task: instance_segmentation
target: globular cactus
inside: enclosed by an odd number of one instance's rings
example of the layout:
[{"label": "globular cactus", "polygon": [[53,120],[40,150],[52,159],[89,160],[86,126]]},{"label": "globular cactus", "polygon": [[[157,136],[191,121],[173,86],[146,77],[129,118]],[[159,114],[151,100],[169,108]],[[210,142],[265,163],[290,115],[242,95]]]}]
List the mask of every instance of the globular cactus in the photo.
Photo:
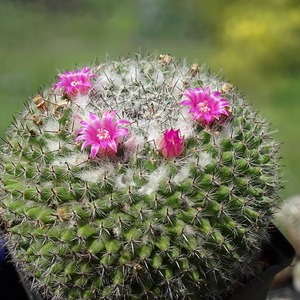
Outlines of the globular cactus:
[{"label": "globular cactus", "polygon": [[138,56],[113,62],[109,60],[81,70],[59,74],[55,85],[44,90],[26,105],[26,109],[14,121],[1,148],[2,182],[2,222],[5,236],[12,258],[31,280],[33,288],[47,299],[225,299],[255,274],[254,267],[259,259],[263,242],[268,240],[267,228],[280,199],[277,192],[280,188],[278,145],[271,137],[267,121],[254,112],[232,85],[218,78],[195,63],[189,67],[186,61],[177,62],[169,55],[143,57]]}]

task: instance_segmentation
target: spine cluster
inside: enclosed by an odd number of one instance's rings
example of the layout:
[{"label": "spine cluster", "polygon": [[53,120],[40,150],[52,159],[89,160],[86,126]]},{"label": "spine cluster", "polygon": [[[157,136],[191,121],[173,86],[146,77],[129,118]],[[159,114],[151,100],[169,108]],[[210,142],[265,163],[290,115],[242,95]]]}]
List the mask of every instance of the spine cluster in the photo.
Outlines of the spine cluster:
[{"label": "spine cluster", "polygon": [[196,64],[188,66],[186,62],[176,62],[168,55],[156,57],[139,57],[115,61],[108,61],[91,67],[58,75],[57,82],[30,101],[7,133],[7,139],[1,147],[2,218],[6,225],[4,234],[14,259],[30,278],[33,287],[47,299],[225,299],[241,284],[254,275],[253,266],[258,258],[262,242],[267,240],[267,226],[280,199],[277,193],[280,188],[278,146],[270,135],[267,121],[254,112],[233,86],[215,77]]}]

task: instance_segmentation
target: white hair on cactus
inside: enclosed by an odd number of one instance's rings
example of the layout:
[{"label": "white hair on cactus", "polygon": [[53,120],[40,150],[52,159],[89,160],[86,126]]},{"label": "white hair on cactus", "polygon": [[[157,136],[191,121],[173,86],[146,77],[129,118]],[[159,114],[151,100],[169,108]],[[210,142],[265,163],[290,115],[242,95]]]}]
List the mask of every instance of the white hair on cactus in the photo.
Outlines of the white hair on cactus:
[{"label": "white hair on cactus", "polygon": [[61,148],[61,141],[59,140],[47,140],[47,146],[49,150],[53,152],[55,151],[59,151]]},{"label": "white hair on cactus", "polygon": [[82,121],[83,121],[83,117],[81,115],[75,114],[73,116],[73,122],[72,129],[74,133],[78,133],[76,132],[83,126],[79,123]]},{"label": "white hair on cactus", "polygon": [[181,114],[179,114],[178,120],[175,127],[180,130],[181,135],[185,137],[185,139],[191,138],[191,137],[195,136],[194,127],[194,122],[192,119],[192,115],[188,113],[188,109],[187,107],[183,107],[181,111]]},{"label": "white hair on cactus", "polygon": [[148,183],[143,186],[139,189],[139,193],[146,195],[149,195],[154,192],[158,191],[159,187],[159,183],[165,178],[167,178],[168,173],[166,165],[163,162],[163,164],[150,174],[149,177]]},{"label": "white hair on cactus", "polygon": [[54,183],[51,181],[45,181],[47,182],[43,182],[42,185],[43,188],[48,188],[49,189],[54,188]]},{"label": "white hair on cactus", "polygon": [[140,77],[140,71],[138,67],[138,65],[134,64],[130,65],[129,65],[128,69],[128,73],[125,75],[125,79],[129,81],[130,82],[132,82],[139,81]]},{"label": "white hair on cactus", "polygon": [[133,135],[132,135],[124,142],[124,146],[126,150],[124,156],[125,156],[125,160],[132,156],[132,155],[137,154],[143,149],[145,140],[143,136]]},{"label": "white hair on cactus", "polygon": [[220,145],[220,143],[223,139],[225,137],[231,136],[234,131],[234,129],[231,123],[230,122],[226,122],[223,126],[221,130],[220,131],[216,133],[212,132],[211,134],[213,135],[214,142],[216,145]]},{"label": "white hair on cactus", "polygon": [[211,155],[207,152],[203,152],[205,151],[198,153],[198,157],[197,164],[198,164],[200,168],[204,170],[207,165],[211,163],[212,159]]},{"label": "white hair on cactus", "polygon": [[134,174],[134,170],[132,169],[128,169],[127,168],[126,173],[116,176],[115,181],[115,186],[116,188],[121,190],[125,188],[130,186],[134,186],[136,185],[133,178]]},{"label": "white hair on cactus", "polygon": [[220,132],[220,137],[223,137],[221,138],[229,136],[233,129],[232,123],[228,122],[226,122],[223,126],[221,131]]},{"label": "white hair on cactus", "polygon": [[183,230],[185,235],[188,236],[195,236],[196,233],[194,228],[196,227],[190,225],[186,225]]},{"label": "white hair on cactus", "polygon": [[112,85],[110,84],[114,84],[116,86],[120,86],[122,83],[122,77],[116,74],[116,73],[113,67],[111,71],[109,68],[109,66],[103,66],[100,71],[100,76],[99,76],[95,79],[94,86],[95,90],[97,91],[105,89],[106,87]]},{"label": "white hair on cactus", "polygon": [[80,95],[80,94],[75,97],[75,99],[71,102],[74,104],[73,107],[76,106],[74,107],[78,106],[81,110],[85,110],[86,108],[89,104],[90,100],[89,101],[90,97],[87,93],[87,95]]},{"label": "white hair on cactus", "polygon": [[172,182],[177,185],[179,185],[188,177],[190,173],[191,165],[190,163],[187,163],[183,166],[182,166],[178,172],[173,178]]},{"label": "white hair on cactus", "polygon": [[121,228],[119,226],[115,226],[113,229],[113,233],[117,236],[120,236],[122,232]]},{"label": "white hair on cactus", "polygon": [[113,164],[109,162],[105,162],[101,167],[96,167],[98,168],[82,171],[82,172],[79,177],[81,179],[86,182],[98,182],[103,181],[103,177],[106,175],[110,175],[115,173],[115,169]]},{"label": "white hair on cactus", "polygon": [[53,163],[53,165],[61,166],[67,164],[71,166],[75,166],[80,165],[87,162],[88,160],[88,153],[82,152],[76,152],[71,155],[55,159]]},{"label": "white hair on cactus", "polygon": [[[174,87],[173,92],[173,96],[180,96],[181,92],[186,89],[185,84],[185,83],[183,79],[182,74],[177,74],[171,78],[170,83],[171,86]],[[188,69],[186,69],[186,74],[188,71]]]},{"label": "white hair on cactus", "polygon": [[94,85],[93,89],[94,87],[95,92],[98,92],[103,93],[104,92],[106,87],[111,84],[111,80],[109,79],[110,77],[106,70],[104,70],[95,80],[93,85]]},{"label": "white hair on cactus", "polygon": [[160,140],[162,136],[162,135],[159,128],[157,124],[152,124],[154,123],[153,121],[150,127],[149,125],[148,132],[148,141],[151,142],[151,141],[155,143],[157,146],[158,141],[160,141]]},{"label": "white hair on cactus", "polygon": [[43,127],[43,131],[46,132],[52,133],[54,134],[58,132],[59,132],[60,128],[60,126],[59,122],[57,122],[56,118],[50,118],[47,120],[48,121],[44,123]]},{"label": "white hair on cactus", "polygon": [[157,69],[156,69],[152,76],[152,77],[155,81],[155,83],[159,86],[163,84],[165,80],[165,77],[162,71],[163,70]]}]

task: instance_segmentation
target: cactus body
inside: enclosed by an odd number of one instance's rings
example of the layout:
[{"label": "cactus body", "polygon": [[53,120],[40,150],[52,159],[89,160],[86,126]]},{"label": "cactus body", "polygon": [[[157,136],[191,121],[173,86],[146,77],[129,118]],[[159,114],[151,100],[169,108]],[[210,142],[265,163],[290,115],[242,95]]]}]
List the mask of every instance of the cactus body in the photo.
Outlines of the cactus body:
[{"label": "cactus body", "polygon": [[[253,275],[252,265],[258,257],[262,241],[267,240],[266,228],[280,199],[277,192],[280,187],[278,171],[277,143],[269,136],[268,122],[255,113],[233,87],[195,64],[191,67],[185,62],[173,62],[169,56],[137,57],[117,61],[108,61],[91,67],[93,74],[81,89],[63,89],[63,84],[45,90],[26,105],[25,109],[7,132],[7,139],[1,147],[2,183],[2,219],[6,221],[5,236],[14,259],[32,280],[32,286],[48,299],[223,299]],[[208,86],[217,99],[224,99],[219,114],[196,119],[187,106],[186,91],[200,88],[204,91]],[[117,122],[114,129],[118,136],[112,139],[110,130],[94,125],[109,111],[110,122]],[[197,108],[202,112],[211,110],[203,101]],[[86,135],[98,142],[85,144]],[[82,83],[79,78],[71,82],[72,86]]]}]

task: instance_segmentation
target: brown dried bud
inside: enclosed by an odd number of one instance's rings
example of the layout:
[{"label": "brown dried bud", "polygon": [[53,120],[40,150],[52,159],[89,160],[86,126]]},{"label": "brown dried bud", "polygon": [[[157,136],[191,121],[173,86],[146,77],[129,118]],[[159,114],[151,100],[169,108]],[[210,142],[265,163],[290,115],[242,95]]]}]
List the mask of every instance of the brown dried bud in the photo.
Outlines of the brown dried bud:
[{"label": "brown dried bud", "polygon": [[196,63],[194,63],[191,68],[188,72],[188,75],[192,75],[190,76],[195,77],[197,73],[198,73],[200,68],[198,64]]},{"label": "brown dried bud", "polygon": [[37,108],[42,112],[44,112],[48,111],[48,107],[45,101],[44,102],[44,98],[40,95],[38,95],[34,97],[33,101]]},{"label": "brown dried bud", "polygon": [[67,106],[68,102],[67,100],[62,100],[58,102],[57,102],[55,107],[54,110],[54,114],[58,115],[56,114],[58,114]]},{"label": "brown dried bud", "polygon": [[32,114],[30,117],[30,118],[35,124],[39,125],[43,125],[43,121],[41,117],[40,116],[36,114]]},{"label": "brown dried bud", "polygon": [[163,54],[159,55],[158,60],[162,62],[165,66],[169,65],[172,59],[172,56],[170,54],[162,55]]},{"label": "brown dried bud", "polygon": [[225,83],[225,85],[224,83],[221,89],[221,93],[225,94],[229,92],[233,89],[233,85],[229,83]]},{"label": "brown dried bud", "polygon": [[65,220],[70,220],[71,215],[68,208],[66,207],[58,207],[56,211],[56,217],[59,219],[57,220],[61,222]]}]

